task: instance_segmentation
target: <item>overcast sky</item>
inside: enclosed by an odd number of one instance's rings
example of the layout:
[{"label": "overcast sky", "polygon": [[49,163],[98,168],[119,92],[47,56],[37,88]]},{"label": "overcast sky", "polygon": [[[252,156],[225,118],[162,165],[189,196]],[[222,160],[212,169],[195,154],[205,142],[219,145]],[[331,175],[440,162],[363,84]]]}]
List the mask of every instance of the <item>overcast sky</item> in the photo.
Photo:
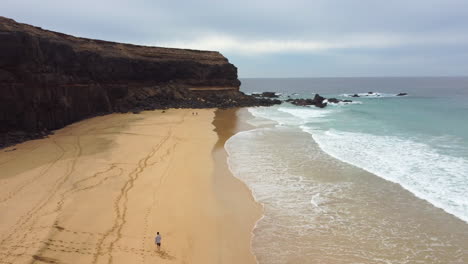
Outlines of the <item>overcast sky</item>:
[{"label": "overcast sky", "polygon": [[181,1],[147,0],[1,0],[0,14],[18,21],[77,36],[138,44],[220,51],[239,68],[240,77],[399,76],[468,76],[468,0],[289,0],[285,1],[265,0],[238,0],[234,1],[206,0]]}]

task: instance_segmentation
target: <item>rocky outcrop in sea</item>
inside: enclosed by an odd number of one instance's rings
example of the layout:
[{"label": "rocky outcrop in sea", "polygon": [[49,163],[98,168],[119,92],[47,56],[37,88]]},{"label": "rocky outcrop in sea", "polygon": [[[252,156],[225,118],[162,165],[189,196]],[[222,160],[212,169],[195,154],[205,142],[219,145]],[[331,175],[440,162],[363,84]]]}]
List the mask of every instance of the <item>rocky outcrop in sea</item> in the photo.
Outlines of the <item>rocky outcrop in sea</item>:
[{"label": "rocky outcrop in sea", "polygon": [[299,106],[313,106],[321,108],[325,108],[329,103],[335,104],[342,103],[351,103],[354,101],[350,100],[343,100],[335,98],[327,98],[323,97],[318,94],[315,94],[314,98],[299,98],[297,99],[289,98],[284,101]]}]

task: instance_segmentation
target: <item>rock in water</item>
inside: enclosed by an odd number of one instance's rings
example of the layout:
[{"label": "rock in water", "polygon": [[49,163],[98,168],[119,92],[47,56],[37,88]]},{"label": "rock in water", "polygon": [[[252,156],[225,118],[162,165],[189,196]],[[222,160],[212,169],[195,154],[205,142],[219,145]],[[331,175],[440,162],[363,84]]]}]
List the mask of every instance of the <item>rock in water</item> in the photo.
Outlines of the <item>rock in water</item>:
[{"label": "rock in water", "polygon": [[278,98],[279,96],[274,92],[263,92],[261,93],[252,93],[251,95],[255,97],[259,97],[274,98]]},{"label": "rock in water", "polygon": [[323,97],[318,94],[315,94],[313,101],[313,105],[317,106],[315,107],[323,108],[327,106],[327,104],[328,103],[324,102],[326,98]]},{"label": "rock in water", "polygon": [[327,103],[323,101],[327,98],[325,98],[317,94],[316,93],[313,99],[287,99],[286,102],[289,102],[295,105],[302,106],[306,106],[313,105],[320,108],[323,108],[327,106]]},{"label": "rock in water", "polygon": [[261,96],[263,97],[274,98],[278,98],[278,94],[277,96],[275,92],[263,92]]},{"label": "rock in water", "polygon": [[[266,99],[256,99],[239,92],[240,82],[237,77],[237,68],[218,52],[141,46],[81,38],[63,34],[16,22],[0,16],[0,148],[34,137],[43,131],[57,129],[78,120],[103,113],[136,111],[174,107],[224,107],[268,105],[279,102]],[[25,135],[14,132],[25,131]]]},{"label": "rock in water", "polygon": [[342,100],[335,98],[329,98],[326,100],[330,103],[338,103],[342,101]]}]

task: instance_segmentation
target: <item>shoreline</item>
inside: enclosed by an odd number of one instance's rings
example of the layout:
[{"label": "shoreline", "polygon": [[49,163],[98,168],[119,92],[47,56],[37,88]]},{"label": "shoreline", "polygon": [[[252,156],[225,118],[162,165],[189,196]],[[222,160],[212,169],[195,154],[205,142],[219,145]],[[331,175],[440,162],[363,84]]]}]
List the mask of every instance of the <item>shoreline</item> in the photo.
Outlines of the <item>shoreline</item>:
[{"label": "shoreline", "polygon": [[[435,200],[431,197],[410,185],[408,182],[400,181],[398,179],[388,175],[383,172],[379,171],[374,168],[360,164],[346,157],[340,156],[341,153],[336,151],[334,152],[329,149],[325,148],[324,140],[322,141],[317,138],[317,133],[303,126],[298,126],[299,129],[304,133],[310,136],[310,139],[317,144],[322,152],[326,154],[340,162],[342,162],[371,174],[390,183],[397,184],[401,188],[410,193],[416,198],[424,201],[436,208],[439,209],[465,223],[468,224],[468,221],[465,215],[461,215],[456,210],[455,212],[453,208],[447,207],[447,205]],[[275,126],[279,124],[277,120],[268,118],[260,115],[260,116],[252,114],[257,118],[268,120],[271,122],[275,123]],[[258,128],[262,128],[269,127],[269,125],[259,125]]]},{"label": "shoreline", "polygon": [[[64,32],[55,32],[0,16],[0,33],[3,37],[0,43],[0,57],[7,67],[2,68],[0,87],[0,103],[2,107],[2,126],[0,130],[0,148],[10,146],[27,140],[45,136],[51,131],[61,128],[80,120],[101,114],[135,112],[148,110],[176,108],[198,109],[255,106],[262,105],[267,106],[280,103],[279,101],[248,96],[239,91],[240,85],[236,67],[218,51],[195,50],[137,45],[85,38],[69,35]],[[29,54],[23,58],[14,54]],[[89,56],[100,59],[89,60]],[[56,49],[57,44],[62,48]]]},{"label": "shoreline", "polygon": [[[16,150],[11,152],[0,151],[0,252],[5,263],[66,262],[99,263],[131,263],[137,261],[144,263],[244,263],[256,263],[251,247],[252,229],[261,214],[261,206],[255,202],[248,187],[231,174],[228,167],[223,143],[233,132],[238,123],[230,117],[236,110],[228,110],[215,118],[215,109],[169,109],[164,113],[160,111],[150,111],[139,114],[114,114],[88,119],[65,127],[47,138],[25,142],[15,146]],[[161,252],[155,251],[154,236],[157,230],[163,237]]]},{"label": "shoreline", "polygon": [[[243,240],[242,245],[247,244],[251,257],[243,262],[233,261],[239,263],[258,263],[252,247],[254,233],[253,232],[257,224],[263,217],[263,205],[256,200],[251,189],[240,179],[233,175],[228,162],[228,154],[224,145],[231,137],[240,132],[256,128],[244,121],[251,115],[246,108],[235,108],[233,109],[216,110],[215,117],[213,121],[214,129],[218,136],[218,140],[213,150],[213,157],[215,161],[215,173],[217,176],[215,180],[215,188],[217,191],[218,200],[223,203],[223,207],[229,208],[236,211],[231,213],[236,219],[230,219],[238,223],[241,221],[245,221],[242,225],[247,225],[249,228],[249,232],[243,235]],[[235,193],[227,191],[232,188],[238,189]],[[242,196],[242,200],[239,202],[239,192]],[[238,257],[231,256],[231,260]]]},{"label": "shoreline", "polygon": [[327,152],[316,138],[312,137],[314,135],[304,131],[302,132],[309,134],[314,142],[319,147],[322,152],[336,160],[363,171],[389,183],[397,185],[398,187],[407,192],[415,199],[421,200],[421,201],[430,205],[436,210],[440,210],[451,217],[463,223],[468,224],[468,220],[464,217],[456,214],[448,208],[444,207],[444,205],[432,200],[416,190],[415,190],[410,186],[402,182],[390,178],[384,174],[377,172],[365,167],[342,158],[338,157],[335,153]]},{"label": "shoreline", "polygon": [[[423,261],[431,258],[435,263],[458,262],[466,256],[460,253],[466,251],[467,227],[465,222],[421,199],[399,185],[388,181],[372,173],[336,158],[324,151],[309,133],[297,127],[280,127],[265,128],[262,120],[257,120],[260,126],[256,129],[238,134],[225,146],[232,156],[232,169],[260,197],[265,209],[265,217],[256,227],[254,245],[258,260],[262,263],[308,263],[311,259],[317,262],[374,263],[377,259],[385,259],[391,262],[403,262],[405,256],[414,261]],[[290,254],[276,252],[273,241],[284,241],[284,250]]]}]

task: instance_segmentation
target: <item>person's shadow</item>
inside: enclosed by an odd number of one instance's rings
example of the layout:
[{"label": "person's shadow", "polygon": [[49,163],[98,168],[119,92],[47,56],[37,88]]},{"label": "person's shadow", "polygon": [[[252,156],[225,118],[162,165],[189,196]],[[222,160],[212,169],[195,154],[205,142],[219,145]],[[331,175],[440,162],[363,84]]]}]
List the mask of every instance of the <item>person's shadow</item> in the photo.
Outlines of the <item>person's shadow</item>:
[{"label": "person's shadow", "polygon": [[157,251],[156,250],[156,254],[160,257],[164,259],[172,260],[176,258],[175,257],[170,255],[168,252],[161,250]]}]

